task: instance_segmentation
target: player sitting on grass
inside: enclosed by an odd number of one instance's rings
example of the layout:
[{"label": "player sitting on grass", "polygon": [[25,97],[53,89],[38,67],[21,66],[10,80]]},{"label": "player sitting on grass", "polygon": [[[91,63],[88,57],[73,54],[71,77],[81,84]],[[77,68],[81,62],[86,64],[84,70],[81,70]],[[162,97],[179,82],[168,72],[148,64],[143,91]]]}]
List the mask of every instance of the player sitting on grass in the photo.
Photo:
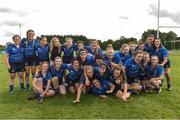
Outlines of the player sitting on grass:
[{"label": "player sitting on grass", "polygon": [[153,56],[155,55],[151,56],[151,63],[149,67],[148,68],[148,74],[150,79],[148,83],[152,86],[151,87],[155,89],[159,93],[161,92],[161,88],[163,77],[164,71],[162,66],[158,64],[159,61],[158,56]]},{"label": "player sitting on grass", "polygon": [[[55,91],[51,89],[51,85],[52,75],[48,70],[49,66],[48,62],[43,62],[42,65],[41,71],[40,71],[37,73],[36,73],[34,78],[33,81],[34,92],[36,97],[41,104],[43,102],[45,97],[55,96],[53,95],[55,95]],[[33,98],[29,97],[28,100],[29,98],[29,100]]]}]

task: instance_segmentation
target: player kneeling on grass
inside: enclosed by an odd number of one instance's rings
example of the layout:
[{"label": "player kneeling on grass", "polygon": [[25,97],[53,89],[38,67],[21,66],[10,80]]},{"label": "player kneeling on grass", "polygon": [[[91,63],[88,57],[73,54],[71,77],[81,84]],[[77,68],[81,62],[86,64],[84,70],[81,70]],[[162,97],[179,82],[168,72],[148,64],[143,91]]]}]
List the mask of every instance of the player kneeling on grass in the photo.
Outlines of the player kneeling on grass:
[{"label": "player kneeling on grass", "polygon": [[83,90],[86,91],[90,88],[93,80],[96,79],[93,69],[93,67],[89,65],[85,66],[84,67],[84,72],[81,77],[80,79],[80,83],[79,87],[77,91],[77,95],[75,101],[74,99],[73,103],[79,103],[80,101],[80,97]]},{"label": "player kneeling on grass", "polygon": [[67,66],[68,71],[69,71],[67,76],[66,77],[66,81],[64,82],[66,82],[70,92],[72,93],[76,93],[78,89],[79,85],[79,81],[81,77],[82,73],[82,69],[81,69],[79,60],[76,58],[75,57],[72,61],[72,64]]},{"label": "player kneeling on grass", "polygon": [[128,90],[127,86],[126,77],[125,73],[123,69],[119,67],[120,68],[116,68],[113,70],[113,74],[110,78],[110,80],[115,86],[115,87],[114,91],[117,92],[119,93],[117,94],[116,95],[116,96],[124,100],[126,100],[130,97],[131,93],[126,90]]},{"label": "player kneeling on grass", "polygon": [[163,77],[164,71],[162,66],[158,64],[159,61],[158,56],[153,56],[155,55],[151,56],[151,64],[148,69],[148,74],[150,79],[148,83],[152,86],[151,87],[155,89],[159,93],[161,92],[161,88]]},{"label": "player kneeling on grass", "polygon": [[61,57],[57,56],[54,61],[54,66],[53,64],[50,68],[50,70],[52,74],[52,78],[53,76],[52,81],[52,86],[56,93],[60,92],[58,93],[61,95],[66,95],[66,88],[64,83],[65,71],[67,68],[67,64],[62,63],[62,61]]},{"label": "player kneeling on grass", "polygon": [[145,90],[145,86],[144,85],[140,85],[138,81],[139,79],[140,70],[141,66],[141,61],[143,57],[143,51],[137,51],[133,54],[133,58],[131,59],[129,59],[126,61],[124,67],[125,65],[126,77],[127,75],[128,90],[131,90],[131,92],[136,94],[136,90],[138,91]]},{"label": "player kneeling on grass", "polygon": [[143,52],[143,58],[141,62],[141,67],[139,72],[140,84],[146,86],[147,85],[148,75],[148,69],[150,61],[150,58],[149,53],[145,52]]},{"label": "player kneeling on grass", "polygon": [[44,97],[48,97],[56,95],[55,94],[54,90],[51,89],[51,85],[52,75],[48,70],[49,66],[48,62],[43,62],[42,65],[41,71],[40,71],[36,74],[35,75],[34,80],[33,78],[33,83],[34,91],[39,102],[43,102],[44,101]]}]

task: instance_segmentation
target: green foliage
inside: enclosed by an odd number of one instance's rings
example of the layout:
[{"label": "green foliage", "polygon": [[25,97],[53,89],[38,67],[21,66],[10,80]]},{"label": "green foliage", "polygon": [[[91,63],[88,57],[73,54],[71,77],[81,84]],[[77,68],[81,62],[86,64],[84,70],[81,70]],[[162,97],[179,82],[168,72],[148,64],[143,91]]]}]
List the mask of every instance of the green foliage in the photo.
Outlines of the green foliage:
[{"label": "green foliage", "polygon": [[1,54],[0,59],[0,74],[1,78],[0,83],[0,118],[3,119],[50,119],[54,118],[56,119],[61,118],[61,119],[65,118],[84,119],[106,119],[118,119],[122,118],[129,119],[180,119],[180,94],[179,96],[180,90],[180,75],[179,77],[180,71],[180,66],[179,62],[180,60],[180,56],[171,53],[172,72],[173,80],[173,91],[170,92],[166,91],[166,80],[164,82],[161,94],[154,94],[156,93],[148,94],[142,94],[135,96],[131,96],[129,100],[125,102],[120,100],[113,96],[110,96],[106,99],[101,99],[96,96],[91,95],[87,95],[82,94],[81,103],[79,104],[72,104],[72,100],[74,100],[75,96],[74,94],[69,94],[66,96],[60,96],[58,95],[51,98],[47,98],[44,103],[40,104],[35,100],[29,101],[27,99],[28,96],[33,94],[32,90],[30,91],[21,92],[19,89],[19,82],[17,77],[15,83],[15,91],[14,95],[10,95],[8,91],[9,78],[6,65],[4,64],[2,59],[3,59]]}]

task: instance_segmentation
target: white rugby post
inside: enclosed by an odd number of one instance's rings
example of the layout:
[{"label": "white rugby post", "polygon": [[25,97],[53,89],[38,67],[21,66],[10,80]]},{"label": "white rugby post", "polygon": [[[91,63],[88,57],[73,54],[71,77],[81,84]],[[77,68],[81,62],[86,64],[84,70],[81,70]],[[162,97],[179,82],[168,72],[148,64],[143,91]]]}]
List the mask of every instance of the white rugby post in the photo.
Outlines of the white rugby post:
[{"label": "white rugby post", "polygon": [[160,0],[158,0],[158,9],[157,22],[157,38],[159,38],[159,23],[160,11]]},{"label": "white rugby post", "polygon": [[157,13],[158,11],[157,16],[157,38],[159,38],[159,29],[162,28],[180,28],[180,26],[161,26],[159,25],[160,21],[159,23],[160,17],[160,0],[158,0],[158,9]]},{"label": "white rugby post", "polygon": [[21,38],[21,22],[19,25],[19,34]]}]

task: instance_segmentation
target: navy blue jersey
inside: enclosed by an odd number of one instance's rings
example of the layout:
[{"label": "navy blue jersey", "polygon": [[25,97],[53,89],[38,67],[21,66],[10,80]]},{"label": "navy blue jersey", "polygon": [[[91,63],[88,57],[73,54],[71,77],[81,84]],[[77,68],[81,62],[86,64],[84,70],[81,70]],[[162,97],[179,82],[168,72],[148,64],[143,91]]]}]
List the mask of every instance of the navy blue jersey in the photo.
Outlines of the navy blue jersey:
[{"label": "navy blue jersey", "polygon": [[18,49],[15,44],[10,44],[12,45],[8,45],[5,51],[9,56],[9,62],[12,63],[23,62],[24,60],[24,48],[21,46],[20,45]]},{"label": "navy blue jersey", "polygon": [[96,54],[100,54],[103,55],[103,51],[100,47],[99,49],[94,51],[91,46],[85,46],[85,49],[91,54],[95,56]]},{"label": "navy blue jersey", "polygon": [[128,59],[125,63],[126,70],[126,74],[127,78],[133,78],[133,79],[138,77],[139,76],[139,72],[141,67],[141,64],[139,63],[135,63],[133,59]]},{"label": "navy blue jersey", "polygon": [[62,48],[63,53],[64,52],[63,58],[64,57],[68,59],[68,57],[73,57],[74,55],[75,50],[76,52],[76,45],[73,45],[69,48],[68,49],[66,45],[63,45]]},{"label": "navy blue jersey", "polygon": [[24,49],[24,56],[27,57],[36,56],[36,48],[39,44],[39,41],[35,39],[31,41],[30,42],[27,38],[23,38],[21,41],[21,44]]},{"label": "navy blue jersey", "polygon": [[154,78],[159,77],[164,74],[164,70],[162,66],[158,65],[155,67],[155,68],[150,65],[149,64],[148,70],[149,76],[150,78]]},{"label": "navy blue jersey", "polygon": [[92,93],[96,95],[99,95],[106,94],[106,93],[110,88],[110,86],[111,82],[109,81],[103,81],[101,84],[101,86],[102,87],[98,88],[94,86],[92,88]]},{"label": "navy blue jersey", "polygon": [[168,52],[166,48],[164,47],[163,47],[159,48],[159,49],[154,51],[154,55],[157,55],[159,59],[160,64],[162,61],[163,63],[164,58],[167,57],[168,57]]},{"label": "navy blue jersey", "polygon": [[54,66],[51,66],[50,68],[50,72],[51,72],[53,77],[57,77],[61,79],[62,79],[65,73],[65,71],[67,68],[67,64],[62,64],[58,70],[56,70]]},{"label": "navy blue jersey", "polygon": [[44,61],[49,60],[49,52],[48,54],[49,50],[49,44],[47,44],[43,47],[40,45],[37,46],[37,50],[38,60],[40,61]]},{"label": "navy blue jersey", "polygon": [[69,72],[69,74],[68,74],[70,79],[72,80],[76,80],[80,78],[82,74],[83,70],[82,72],[82,69],[75,70],[72,65],[69,65],[67,68]]},{"label": "navy blue jersey", "polygon": [[126,60],[131,58],[133,57],[129,54],[131,53],[129,53],[126,55],[120,51],[119,51],[115,54],[118,54],[120,57],[123,65],[126,61]]},{"label": "navy blue jersey", "polygon": [[151,57],[154,53],[155,49],[154,45],[151,45],[145,44],[145,51],[149,53],[149,54]]},{"label": "navy blue jersey", "polygon": [[38,78],[42,78],[43,80],[43,87],[47,86],[48,81],[51,80],[52,80],[52,76],[51,72],[48,71],[46,74],[46,76],[42,76],[44,75],[40,72],[36,73],[34,77],[38,79]]},{"label": "navy blue jersey", "polygon": [[50,57],[53,62],[54,60],[57,56],[61,57],[61,48],[55,47],[51,50],[53,51],[50,53],[52,55]]},{"label": "navy blue jersey", "polygon": [[148,78],[148,64],[146,65],[142,66],[144,65],[142,65],[139,72],[139,76],[140,80],[147,80]]},{"label": "navy blue jersey", "polygon": [[106,54],[105,53],[104,59],[105,63],[110,67],[111,67],[111,62],[115,63],[116,64],[122,64],[122,62],[120,56],[118,54],[114,54],[113,58],[111,59],[113,60],[109,60]]}]

